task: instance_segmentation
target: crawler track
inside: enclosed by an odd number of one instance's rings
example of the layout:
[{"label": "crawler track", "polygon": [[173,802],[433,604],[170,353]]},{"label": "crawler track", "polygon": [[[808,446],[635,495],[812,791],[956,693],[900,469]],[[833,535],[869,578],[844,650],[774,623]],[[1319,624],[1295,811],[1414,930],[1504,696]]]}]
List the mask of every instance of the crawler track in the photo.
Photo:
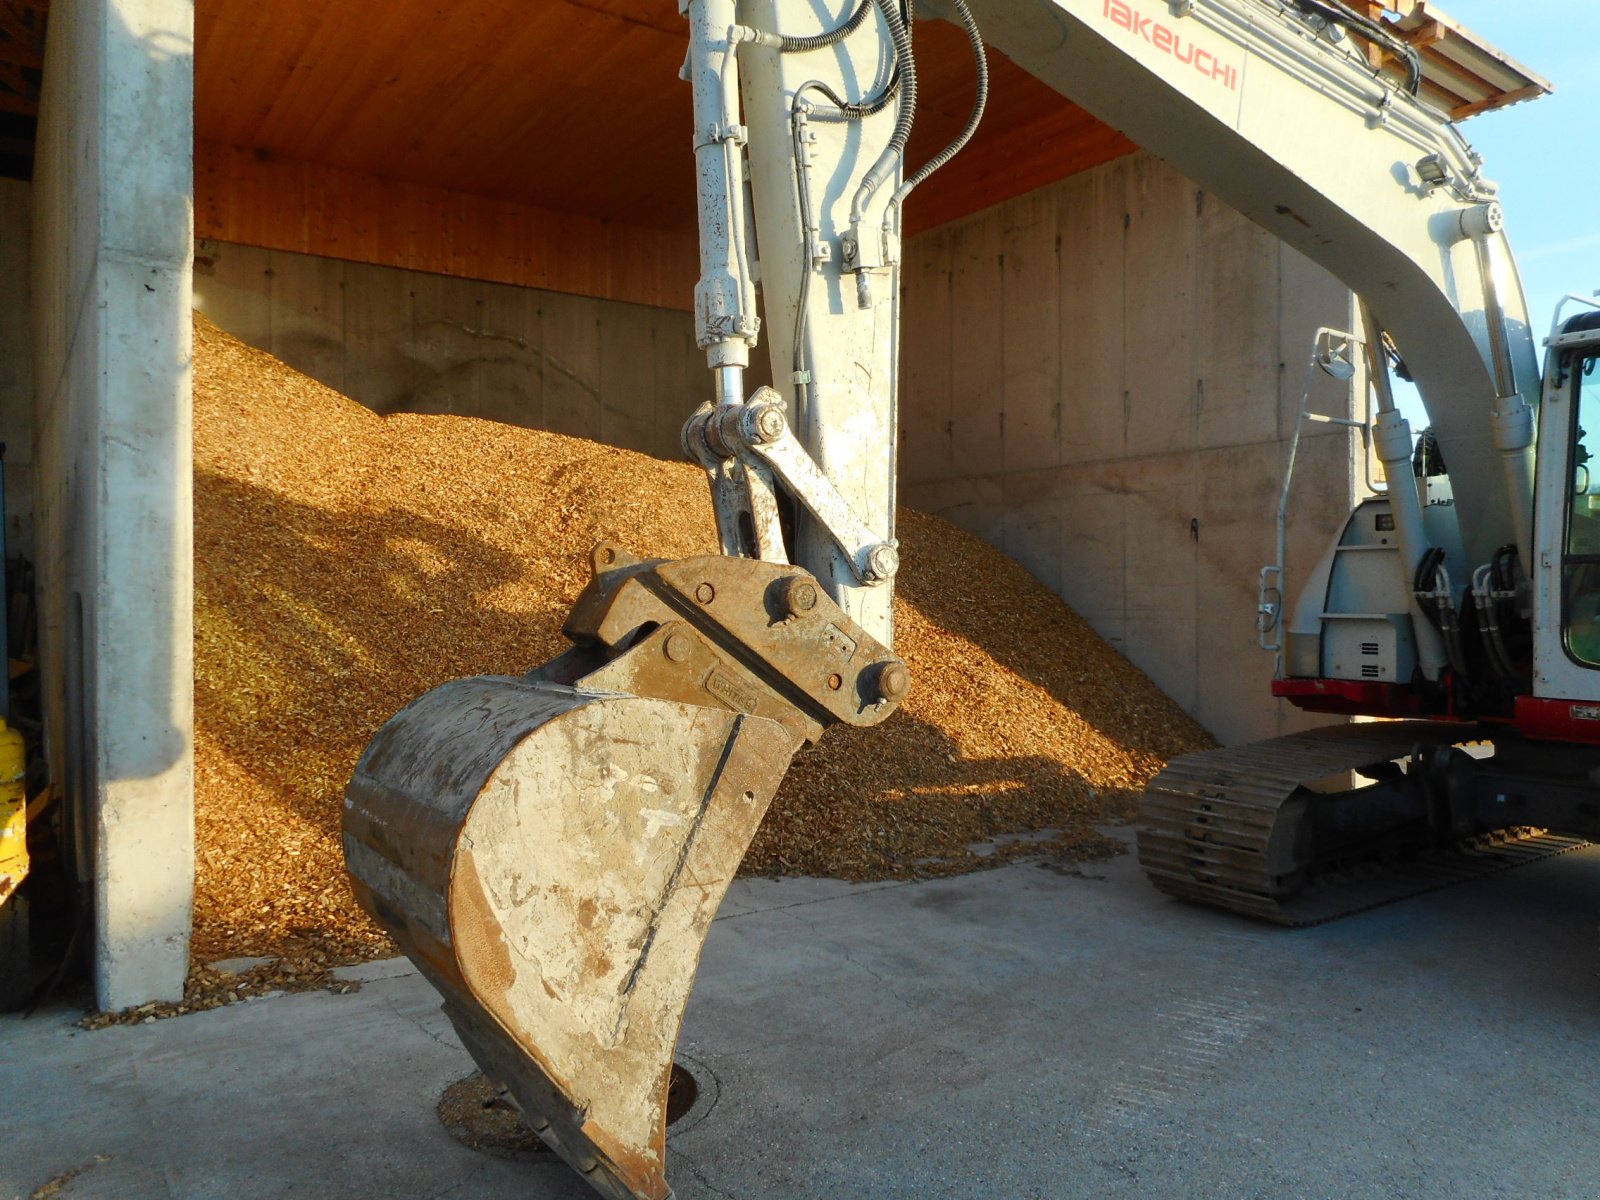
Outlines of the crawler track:
[{"label": "crawler track", "polygon": [[[1583,846],[1585,841],[1528,829],[1507,829],[1438,849],[1366,863],[1326,864],[1297,860],[1293,824],[1297,807],[1307,802],[1301,785],[1401,759],[1419,745],[1464,744],[1478,739],[1475,727],[1435,722],[1386,722],[1329,727],[1176,759],[1152,781],[1142,803],[1138,850],[1142,866],[1158,889],[1175,896],[1289,926],[1316,924]],[[1284,878],[1300,881],[1286,888]]]}]

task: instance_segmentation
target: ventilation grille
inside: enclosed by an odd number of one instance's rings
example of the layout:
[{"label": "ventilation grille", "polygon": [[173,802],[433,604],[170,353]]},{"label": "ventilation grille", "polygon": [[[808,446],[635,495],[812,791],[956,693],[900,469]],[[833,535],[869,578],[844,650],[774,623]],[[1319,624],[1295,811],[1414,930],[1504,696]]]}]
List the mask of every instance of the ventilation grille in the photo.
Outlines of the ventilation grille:
[{"label": "ventilation grille", "polygon": [[1382,672],[1380,666],[1375,664],[1363,664],[1361,667],[1361,674],[1363,678],[1381,678]]},{"label": "ventilation grille", "polygon": [[1360,651],[1363,657],[1377,657],[1381,654],[1380,644],[1376,642],[1363,642],[1360,646]]}]

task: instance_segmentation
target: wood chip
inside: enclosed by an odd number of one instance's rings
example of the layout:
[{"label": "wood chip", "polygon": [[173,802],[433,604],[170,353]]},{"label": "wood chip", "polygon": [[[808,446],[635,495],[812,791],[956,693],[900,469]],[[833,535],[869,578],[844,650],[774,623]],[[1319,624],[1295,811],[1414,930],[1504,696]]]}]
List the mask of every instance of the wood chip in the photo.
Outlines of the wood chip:
[{"label": "wood chip", "polygon": [[[396,709],[429,688],[465,674],[523,672],[566,648],[558,627],[588,576],[587,550],[604,537],[648,556],[676,558],[715,550],[704,476],[696,468],[557,434],[454,416],[377,415],[196,318],[195,394],[197,888],[194,953],[197,963],[250,954],[280,959],[261,979],[326,985],[328,966],[394,952],[390,943],[356,906],[346,881],[339,833],[342,791],[367,740]],[[1137,790],[1171,756],[1211,745],[1203,731],[1052,593],[999,551],[933,516],[902,510],[897,644],[916,681],[902,711],[876,731],[835,730],[797,758],[742,869],[748,873],[820,874],[860,880],[915,877],[976,869],[1026,853],[1097,857],[1110,850],[1093,825],[1130,819]],[[185,1007],[211,1007],[233,991],[200,973]],[[1044,839],[991,842],[998,836],[1041,831]]]}]

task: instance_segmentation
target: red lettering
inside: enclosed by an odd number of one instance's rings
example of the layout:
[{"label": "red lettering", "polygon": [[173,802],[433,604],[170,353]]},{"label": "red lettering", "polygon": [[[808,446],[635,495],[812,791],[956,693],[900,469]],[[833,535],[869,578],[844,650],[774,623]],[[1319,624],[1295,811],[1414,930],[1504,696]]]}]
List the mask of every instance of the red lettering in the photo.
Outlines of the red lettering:
[{"label": "red lettering", "polygon": [[1237,90],[1239,85],[1239,71],[1211,52],[1187,42],[1170,28],[1145,15],[1124,0],[1103,0],[1103,15],[1113,23],[1172,56],[1181,64],[1190,65],[1231,90]]}]

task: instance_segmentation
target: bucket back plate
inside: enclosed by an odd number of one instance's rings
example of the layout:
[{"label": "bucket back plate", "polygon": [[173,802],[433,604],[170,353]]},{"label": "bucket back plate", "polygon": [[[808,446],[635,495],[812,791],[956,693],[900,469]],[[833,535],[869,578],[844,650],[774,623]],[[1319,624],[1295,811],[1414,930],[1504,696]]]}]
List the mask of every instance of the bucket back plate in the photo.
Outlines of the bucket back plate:
[{"label": "bucket back plate", "polygon": [[678,1032],[707,928],[796,748],[796,734],[777,721],[720,708],[511,678],[479,677],[447,683],[413,702],[382,729],[363,756],[346,795],[344,844],[357,895],[445,996],[445,1009],[484,1074],[508,1087],[539,1135],[606,1196],[661,1199],[671,1194],[664,1177],[665,1097]]}]

